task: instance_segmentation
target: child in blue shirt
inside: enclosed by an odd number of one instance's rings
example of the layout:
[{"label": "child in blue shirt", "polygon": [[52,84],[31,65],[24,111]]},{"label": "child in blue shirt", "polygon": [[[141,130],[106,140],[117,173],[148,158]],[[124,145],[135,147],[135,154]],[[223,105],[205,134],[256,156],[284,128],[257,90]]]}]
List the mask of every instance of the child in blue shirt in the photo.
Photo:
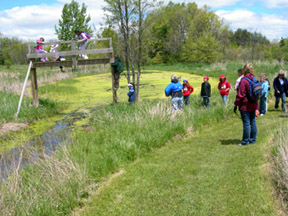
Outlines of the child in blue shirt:
[{"label": "child in blue shirt", "polygon": [[129,96],[128,102],[131,104],[133,104],[135,100],[135,96],[134,85],[130,83],[128,84],[129,92],[128,94],[127,92],[128,98]]},{"label": "child in blue shirt", "polygon": [[262,84],[262,93],[260,98],[259,109],[260,116],[264,116],[266,113],[267,102],[267,98],[269,93],[269,84],[268,80],[266,76],[266,74],[262,73],[260,75],[260,81]]}]

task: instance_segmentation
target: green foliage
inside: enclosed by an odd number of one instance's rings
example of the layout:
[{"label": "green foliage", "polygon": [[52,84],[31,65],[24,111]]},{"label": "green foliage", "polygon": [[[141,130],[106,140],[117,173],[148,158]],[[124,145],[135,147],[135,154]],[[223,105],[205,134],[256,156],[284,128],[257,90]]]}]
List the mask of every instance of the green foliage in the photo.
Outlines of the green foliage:
[{"label": "green foliage", "polygon": [[80,9],[80,6],[78,2],[74,0],[72,0],[71,3],[66,3],[63,8],[61,18],[59,22],[58,26],[55,26],[55,30],[59,40],[61,40],[66,41],[75,39],[75,35],[74,31],[77,30],[83,31],[84,32],[88,32],[92,37],[92,30],[90,26],[89,27],[89,23],[91,20],[91,16],[86,14],[87,8],[87,6],[83,3]]},{"label": "green foliage", "polygon": [[12,65],[13,64],[11,60],[10,59],[6,59],[5,61],[4,59],[4,65],[8,68],[10,68]]}]

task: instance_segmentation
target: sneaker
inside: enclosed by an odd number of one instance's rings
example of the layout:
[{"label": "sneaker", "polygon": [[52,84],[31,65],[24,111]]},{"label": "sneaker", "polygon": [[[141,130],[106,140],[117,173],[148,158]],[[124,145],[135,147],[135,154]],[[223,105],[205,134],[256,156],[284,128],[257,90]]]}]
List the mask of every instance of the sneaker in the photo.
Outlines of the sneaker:
[{"label": "sneaker", "polygon": [[264,116],[264,114],[260,114],[260,116]]},{"label": "sneaker", "polygon": [[240,143],[240,144],[237,145],[239,146],[247,146],[249,144],[244,144]]}]

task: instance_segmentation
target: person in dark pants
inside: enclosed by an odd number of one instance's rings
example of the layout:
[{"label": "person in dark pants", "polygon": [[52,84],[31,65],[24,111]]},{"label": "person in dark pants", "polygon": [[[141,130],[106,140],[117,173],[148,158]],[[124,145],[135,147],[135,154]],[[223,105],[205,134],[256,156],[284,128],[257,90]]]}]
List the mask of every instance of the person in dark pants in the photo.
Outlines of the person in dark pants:
[{"label": "person in dark pants", "polygon": [[132,105],[134,103],[135,99],[135,94],[134,85],[130,83],[128,84],[129,92],[127,94],[129,98],[128,97],[128,102]]},{"label": "person in dark pants", "polygon": [[177,112],[175,111],[182,110],[183,104],[183,94],[182,92],[183,86],[179,81],[179,79],[176,74],[172,74],[171,78],[171,82],[167,85],[165,89],[165,93],[166,97],[172,96],[171,97],[171,107],[172,111]]},{"label": "person in dark pants", "polygon": [[185,105],[189,105],[190,104],[189,97],[190,99],[190,94],[192,94],[194,90],[194,89],[189,83],[187,78],[186,78],[184,79],[183,80],[183,89],[184,103]]},{"label": "person in dark pants", "polygon": [[114,69],[114,73],[115,85],[115,89],[116,91],[119,87],[120,78],[120,74],[124,71],[124,68],[122,63],[119,57],[117,56],[115,56],[114,59],[114,63],[111,64],[111,65]]},{"label": "person in dark pants", "polygon": [[242,140],[239,146],[244,146],[250,144],[255,144],[256,142],[257,135],[256,114],[256,110],[258,110],[258,102],[251,102],[249,101],[250,93],[250,85],[249,81],[244,78],[246,77],[251,80],[253,80],[254,76],[254,74],[253,76],[254,70],[251,64],[245,64],[242,70],[244,75],[245,76],[241,79],[235,102],[234,103],[235,105],[234,110],[235,114],[237,111],[237,107],[239,107],[243,124],[243,133]]},{"label": "person in dark pants", "polygon": [[287,112],[286,102],[286,98],[288,94],[287,92],[288,88],[288,84],[287,80],[285,76],[285,71],[281,70],[278,72],[278,76],[274,79],[273,86],[275,91],[275,95],[274,93],[276,99],[275,102],[275,110],[277,110],[279,105],[280,99],[282,100],[282,112]]},{"label": "person in dark pants", "polygon": [[211,87],[209,81],[208,83],[209,77],[207,76],[204,77],[204,82],[202,83],[201,90],[201,96],[203,99],[203,103],[204,107],[209,108],[210,106],[209,97],[210,99],[211,93]]}]

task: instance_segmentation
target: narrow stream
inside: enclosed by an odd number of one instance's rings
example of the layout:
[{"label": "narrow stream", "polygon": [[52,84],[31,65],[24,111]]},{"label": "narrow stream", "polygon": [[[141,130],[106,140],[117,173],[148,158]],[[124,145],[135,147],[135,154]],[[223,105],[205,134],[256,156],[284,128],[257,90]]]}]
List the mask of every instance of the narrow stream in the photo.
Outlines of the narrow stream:
[{"label": "narrow stream", "polygon": [[41,157],[46,156],[51,156],[60,146],[66,145],[72,141],[71,134],[72,130],[75,126],[74,123],[86,117],[85,113],[81,113],[73,112],[75,113],[63,114],[64,118],[56,122],[54,126],[50,127],[46,132],[40,135],[35,136],[31,140],[16,148],[13,148],[8,151],[0,152],[0,182],[2,182],[14,172],[28,165],[35,164]]}]

